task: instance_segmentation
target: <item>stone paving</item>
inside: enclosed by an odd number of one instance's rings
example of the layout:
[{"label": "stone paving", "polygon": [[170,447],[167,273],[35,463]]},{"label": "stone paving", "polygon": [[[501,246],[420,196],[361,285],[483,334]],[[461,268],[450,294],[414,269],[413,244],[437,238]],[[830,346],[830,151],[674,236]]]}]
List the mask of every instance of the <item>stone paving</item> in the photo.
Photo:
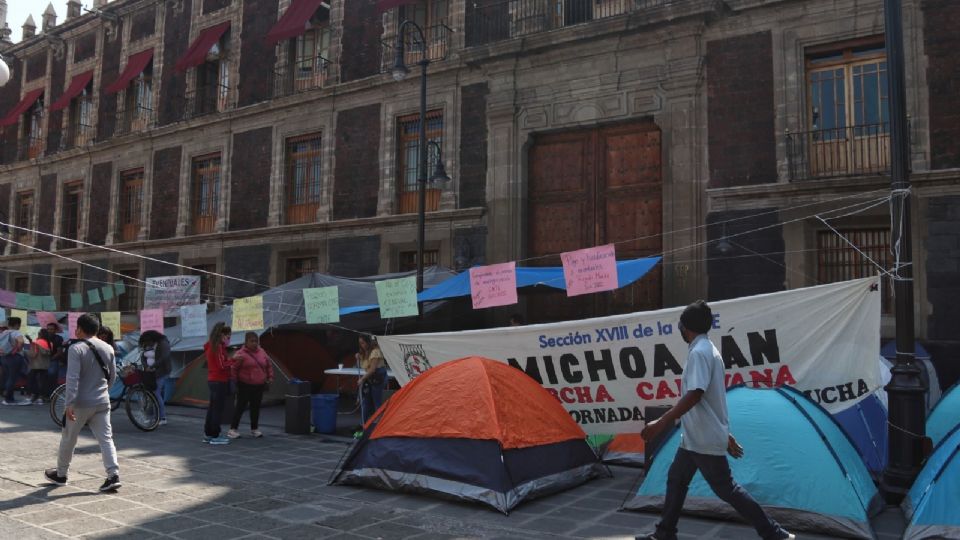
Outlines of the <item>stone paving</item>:
[{"label": "stone paving", "polygon": [[[263,439],[242,438],[227,446],[217,447],[201,444],[201,411],[173,407],[168,413],[170,424],[151,433],[138,432],[120,410],[113,420],[124,486],[115,495],[95,492],[104,477],[98,446],[88,431],[81,436],[67,487],[44,486],[41,470],[54,465],[59,435],[45,407],[0,407],[0,539],[92,538],[129,539],[175,538],[190,540],[249,538],[302,539],[325,538],[435,538],[627,538],[652,528],[656,516],[617,510],[639,476],[636,469],[612,467],[613,477],[595,481],[575,489],[525,504],[506,516],[477,505],[458,504],[431,498],[366,489],[326,486],[328,478],[346,449],[348,441],[315,435],[295,436],[282,433],[282,408],[266,409]],[[734,523],[684,518],[680,525],[682,538],[755,539],[752,529]],[[904,524],[898,509],[888,508],[874,523],[880,540],[900,538]],[[803,534],[799,538],[825,538]]]}]

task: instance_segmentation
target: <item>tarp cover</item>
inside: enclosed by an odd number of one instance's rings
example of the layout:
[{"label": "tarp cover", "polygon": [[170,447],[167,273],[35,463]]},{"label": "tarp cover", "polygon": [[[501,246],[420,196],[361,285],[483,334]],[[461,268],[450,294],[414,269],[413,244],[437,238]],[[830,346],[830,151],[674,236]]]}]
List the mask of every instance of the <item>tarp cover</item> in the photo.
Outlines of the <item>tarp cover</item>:
[{"label": "tarp cover", "polygon": [[901,505],[909,522],[903,537],[906,540],[916,540],[930,538],[960,538],[960,426],[944,437],[924,466],[911,489]]},{"label": "tarp cover", "polygon": [[950,432],[960,424],[960,382],[952,386],[942,397],[928,417],[926,424],[926,435],[932,439],[934,445],[939,444],[946,436]]},{"label": "tarp cover", "polygon": [[867,398],[844,410],[837,412],[833,416],[850,438],[856,447],[864,462],[872,473],[879,474],[887,464],[888,419],[887,410],[879,398],[878,393],[874,392]]}]

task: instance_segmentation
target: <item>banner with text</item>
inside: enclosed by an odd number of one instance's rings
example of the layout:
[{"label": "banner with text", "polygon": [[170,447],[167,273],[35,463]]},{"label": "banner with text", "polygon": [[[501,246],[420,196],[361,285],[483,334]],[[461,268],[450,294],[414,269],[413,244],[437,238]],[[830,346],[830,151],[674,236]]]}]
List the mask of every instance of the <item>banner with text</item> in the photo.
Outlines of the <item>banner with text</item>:
[{"label": "banner with text", "polygon": [[163,309],[165,316],[172,317],[179,316],[179,306],[200,304],[200,276],[170,276],[166,277],[151,277],[146,279],[147,284],[144,293],[144,309]]},{"label": "banner with text", "polygon": [[[683,307],[560,323],[443,333],[383,336],[377,338],[390,367],[402,385],[432,366],[473,354],[509,363],[534,378],[561,402],[588,435],[638,432],[644,426],[643,411],[646,406],[673,405],[681,395],[680,381],[688,349],[676,327]],[[715,321],[709,337],[720,352],[726,369],[726,385],[744,384],[757,387],[792,385],[832,412],[849,407],[880,386],[879,356],[881,296],[878,278],[870,278],[711,303]]]}]

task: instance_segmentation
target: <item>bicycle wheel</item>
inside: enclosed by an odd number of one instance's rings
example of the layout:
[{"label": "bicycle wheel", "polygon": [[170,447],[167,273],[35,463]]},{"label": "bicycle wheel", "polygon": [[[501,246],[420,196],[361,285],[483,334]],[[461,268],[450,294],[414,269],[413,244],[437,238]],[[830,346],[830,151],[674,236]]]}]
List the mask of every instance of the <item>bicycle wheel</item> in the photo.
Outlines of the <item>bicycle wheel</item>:
[{"label": "bicycle wheel", "polygon": [[141,385],[136,385],[127,389],[124,399],[126,404],[126,409],[128,416],[136,428],[145,431],[151,431],[156,429],[159,425],[160,418],[159,413],[159,406],[156,398],[153,393],[148,391]]},{"label": "bicycle wheel", "polygon": [[57,426],[62,428],[64,423],[65,407],[65,385],[60,385],[51,393],[49,407],[50,416]]}]

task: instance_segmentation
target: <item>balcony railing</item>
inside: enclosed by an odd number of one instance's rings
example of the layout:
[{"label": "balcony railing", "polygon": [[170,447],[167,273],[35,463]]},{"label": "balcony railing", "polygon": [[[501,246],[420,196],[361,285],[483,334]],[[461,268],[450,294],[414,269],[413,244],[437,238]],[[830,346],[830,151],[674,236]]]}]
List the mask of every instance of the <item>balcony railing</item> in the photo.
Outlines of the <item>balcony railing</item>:
[{"label": "balcony railing", "polygon": [[522,36],[586,23],[593,20],[618,16],[636,11],[667,7],[682,0],[467,0],[466,9],[465,46],[470,47],[487,44]]},{"label": "balcony railing", "polygon": [[315,58],[284,64],[275,69],[274,86],[274,97],[280,97],[326,86],[330,62],[320,55]]},{"label": "balcony railing", "polygon": [[43,140],[41,137],[31,136],[20,137],[18,141],[18,160],[22,161],[37,158],[41,156],[43,152]]},{"label": "balcony railing", "polygon": [[[405,31],[404,40],[404,60],[406,65],[414,65],[426,58],[431,61],[438,61],[446,58],[450,44],[451,29],[442,23],[423,28],[425,43],[421,42],[419,34],[415,31],[409,30]],[[381,65],[384,71],[388,72],[392,67],[394,62],[396,43],[396,35],[392,35],[381,40]]]},{"label": "balcony railing", "polygon": [[95,130],[94,126],[83,124],[72,124],[68,130],[68,136],[62,141],[64,149],[71,148],[76,148],[83,147],[92,142],[95,136]]},{"label": "balcony railing", "polygon": [[786,141],[789,175],[790,181],[860,175],[882,174],[888,171],[890,166],[889,127],[888,123],[882,123],[806,131],[786,134]]},{"label": "balcony railing", "polygon": [[187,119],[227,110],[230,106],[230,90],[228,86],[220,84],[215,85],[205,85],[186,92],[184,97],[183,118]]},{"label": "balcony railing", "polygon": [[118,135],[142,132],[151,128],[153,123],[153,110],[138,105],[129,109],[123,108],[117,111],[117,119],[116,132]]}]

